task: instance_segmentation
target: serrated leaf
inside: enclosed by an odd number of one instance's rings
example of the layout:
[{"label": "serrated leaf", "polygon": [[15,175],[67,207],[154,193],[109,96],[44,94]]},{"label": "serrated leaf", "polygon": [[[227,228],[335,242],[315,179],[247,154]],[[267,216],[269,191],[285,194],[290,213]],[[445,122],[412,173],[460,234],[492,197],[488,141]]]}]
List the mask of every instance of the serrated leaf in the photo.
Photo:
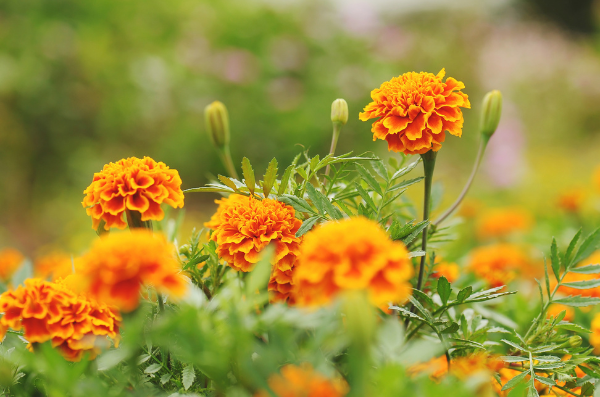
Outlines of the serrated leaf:
[{"label": "serrated leaf", "polygon": [[381,196],[383,196],[383,192],[381,189],[381,187],[375,178],[361,165],[357,163],[355,166],[356,169],[361,176],[364,181],[377,193]]},{"label": "serrated leaf", "polygon": [[157,364],[152,364],[145,369],[144,372],[144,373],[148,374],[152,374],[157,372],[163,367],[161,366],[163,365],[155,363]]},{"label": "serrated leaf", "polygon": [[286,169],[282,177],[278,190],[278,196],[280,196],[284,194],[288,186],[289,181],[293,171],[295,167],[291,165],[286,168]]},{"label": "serrated leaf", "polygon": [[446,305],[451,294],[452,289],[450,284],[446,278],[447,277],[441,276],[438,280],[437,291],[442,301],[443,305]]},{"label": "serrated leaf", "polygon": [[399,189],[405,188],[412,185],[417,183],[424,179],[424,177],[418,177],[413,179],[407,180],[405,180],[393,186],[388,189],[388,192],[392,192]]},{"label": "serrated leaf", "polygon": [[278,167],[278,163],[275,157],[270,162],[265,173],[263,180],[263,190],[264,196],[266,199],[269,195],[275,182],[277,175]]},{"label": "serrated leaf", "polygon": [[320,219],[320,215],[315,215],[303,221],[302,225],[300,227],[296,233],[296,237],[300,237],[306,233],[311,230],[315,223]]},{"label": "serrated leaf", "polygon": [[573,252],[582,233],[582,229],[579,229],[578,231],[572,239],[564,256],[564,265],[565,267],[570,266],[571,262],[571,256]]},{"label": "serrated leaf", "polygon": [[235,193],[235,191],[223,185],[223,187],[218,187],[208,186],[196,188],[192,188],[184,190],[183,193],[204,192],[226,193]]},{"label": "serrated leaf", "polygon": [[355,187],[357,191],[372,211],[375,212],[377,211],[377,208],[374,203],[372,199],[365,190],[361,187],[359,183],[355,183]]},{"label": "serrated leaf", "polygon": [[516,291],[508,291],[510,292],[505,292],[501,293],[482,296],[475,298],[474,299],[474,295],[473,295],[465,301],[462,303],[468,303],[481,302],[489,300],[491,300],[504,296],[511,295],[516,293]]},{"label": "serrated leaf", "polygon": [[577,267],[570,269],[571,274],[572,273],[585,274],[595,274],[600,273],[600,264],[591,264],[593,265],[589,265],[578,267]]},{"label": "serrated leaf", "polygon": [[460,329],[459,324],[458,324],[454,322],[451,325],[441,331],[440,332],[440,333],[445,334],[450,334],[455,333]]},{"label": "serrated leaf", "polygon": [[549,386],[556,386],[556,384],[554,380],[552,379],[536,375],[535,378],[538,382],[542,383]]},{"label": "serrated leaf", "polygon": [[459,302],[464,302],[472,293],[472,286],[469,286],[459,291],[456,301]]},{"label": "serrated leaf", "polygon": [[376,173],[383,179],[387,182],[389,182],[389,178],[387,170],[382,160],[378,159],[371,162],[371,166]]},{"label": "serrated leaf", "polygon": [[140,365],[147,361],[151,358],[151,356],[147,354],[142,354],[144,355],[140,355],[137,360],[137,364]]},{"label": "serrated leaf", "polygon": [[564,298],[553,300],[553,303],[557,303],[575,307],[582,307],[594,305],[600,303],[600,298],[591,297],[587,297],[576,295],[578,296],[571,296]]},{"label": "serrated leaf", "polygon": [[591,396],[594,394],[595,388],[594,384],[590,383],[591,382],[587,382],[582,385],[580,395],[583,396]]},{"label": "serrated leaf", "polygon": [[193,365],[189,365],[184,367],[182,371],[182,382],[185,390],[187,391],[193,383],[195,379],[195,373]]},{"label": "serrated leaf", "polygon": [[505,362],[510,363],[524,362],[528,362],[529,360],[529,358],[528,357],[518,356],[501,356],[500,359]]},{"label": "serrated leaf", "polygon": [[398,311],[404,315],[413,318],[415,318],[421,321],[426,322],[426,320],[420,316],[404,308],[397,306],[390,306],[389,309]]},{"label": "serrated leaf", "polygon": [[249,190],[251,195],[254,195],[255,187],[256,185],[254,171],[248,158],[243,156],[242,163],[242,170],[244,178],[244,182]]},{"label": "serrated leaf", "polygon": [[478,297],[491,294],[497,291],[502,290],[505,286],[503,285],[501,286],[500,286],[485,290],[474,293],[471,297],[473,299],[477,298]]},{"label": "serrated leaf", "polygon": [[394,181],[393,180],[405,175],[406,174],[413,170],[418,165],[421,160],[421,159],[418,160],[412,163],[407,166],[400,169],[394,173],[390,179],[390,181]]},{"label": "serrated leaf", "polygon": [[235,183],[231,179],[227,177],[222,175],[218,175],[217,178],[226,186],[235,191],[238,191],[238,189]]},{"label": "serrated leaf", "polygon": [[551,266],[556,279],[557,280],[561,279],[560,278],[560,263],[559,259],[557,246],[555,238],[554,237],[552,242],[551,249]]},{"label": "serrated leaf", "polygon": [[548,370],[562,368],[565,366],[565,363],[559,362],[555,363],[542,364],[534,365],[534,369],[539,370]]},{"label": "serrated leaf", "polygon": [[417,300],[413,297],[409,295],[409,299],[414,306],[423,314],[425,318],[428,322],[433,323],[433,319],[431,313]]},{"label": "serrated leaf", "polygon": [[415,295],[422,300],[428,303],[430,306],[434,307],[434,303],[432,299],[425,293],[417,289],[413,288],[412,291],[413,291],[413,295]]},{"label": "serrated leaf", "polygon": [[522,381],[523,381],[528,374],[528,372],[523,372],[509,380],[502,388],[501,391],[504,391],[510,389],[514,387]]},{"label": "serrated leaf", "polygon": [[598,228],[586,238],[577,251],[577,252],[572,263],[576,264],[583,260],[587,258],[595,251],[597,247],[600,242],[600,228]]},{"label": "serrated leaf", "polygon": [[448,340],[458,343],[462,343],[471,347],[473,347],[481,349],[486,350],[484,345],[480,343],[474,341],[458,338],[448,338]]},{"label": "serrated leaf", "polygon": [[324,209],[322,201],[320,197],[319,197],[315,188],[310,182],[306,182],[306,191],[312,203],[317,209],[320,214],[324,214]]},{"label": "serrated leaf", "polygon": [[430,224],[429,220],[426,220],[419,222],[412,230],[410,234],[405,237],[401,239],[404,244],[407,245],[411,243],[420,233],[424,231],[425,228]]},{"label": "serrated leaf", "polygon": [[167,374],[162,375],[160,379],[161,384],[163,384],[163,385],[169,381],[171,379],[172,375],[169,373],[165,373]]},{"label": "serrated leaf", "polygon": [[314,214],[316,214],[315,210],[308,204],[305,200],[293,195],[284,194],[278,197],[278,201],[282,202],[291,206],[298,212],[308,212]]},{"label": "serrated leaf", "polygon": [[571,282],[567,282],[562,284],[564,286],[581,290],[586,289],[596,288],[596,287],[600,286],[600,279],[594,279],[590,280],[587,280]]},{"label": "serrated leaf", "polygon": [[520,351],[524,351],[527,352],[528,350],[521,346],[511,341],[505,339],[501,339],[501,341]]},{"label": "serrated leaf", "polygon": [[571,331],[588,333],[592,333],[592,331],[588,330],[588,329],[581,326],[580,325],[568,322],[559,322],[555,327],[555,328],[568,330]]}]

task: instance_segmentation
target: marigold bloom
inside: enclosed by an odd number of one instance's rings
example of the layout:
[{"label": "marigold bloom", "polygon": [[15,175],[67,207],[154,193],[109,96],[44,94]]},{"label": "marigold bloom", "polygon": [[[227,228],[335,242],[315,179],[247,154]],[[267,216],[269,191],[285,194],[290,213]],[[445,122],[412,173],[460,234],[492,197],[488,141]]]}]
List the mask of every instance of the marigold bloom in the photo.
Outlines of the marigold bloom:
[{"label": "marigold bloom", "polygon": [[371,93],[372,102],[367,105],[359,116],[362,121],[378,118],[373,124],[372,129],[374,136],[373,140],[380,139],[388,141],[388,150],[410,154],[422,154],[430,150],[438,151],[445,139],[445,131],[456,136],[461,136],[464,118],[460,107],[470,108],[468,96],[460,91],[465,85],[449,76],[444,83],[445,70],[443,68],[438,74],[409,72],[383,83],[378,89],[374,89]]},{"label": "marigold bloom", "polygon": [[459,278],[460,274],[460,267],[456,263],[443,261],[442,257],[436,257],[436,263],[434,267],[433,272],[431,276],[435,278],[439,278],[443,276],[451,283],[455,281]]},{"label": "marigold bloom", "polygon": [[103,219],[105,222],[104,229],[108,230],[112,227],[124,229],[127,225],[122,216],[127,210],[140,212],[142,221],[157,220],[162,220],[165,215],[160,205],[165,203],[175,208],[182,208],[184,204],[184,197],[180,187],[182,182],[178,172],[161,162],[157,162],[147,156],[142,159],[132,157],[105,165],[102,171],[94,174],[93,181],[84,192],[85,196],[82,204],[86,209],[87,214],[91,216],[93,221],[93,228],[97,229]]},{"label": "marigold bloom", "polygon": [[98,302],[85,296],[74,293],[68,286],[68,280],[55,283],[36,279],[27,279],[24,286],[20,286],[13,290],[7,291],[0,296],[0,311],[5,314],[0,320],[0,339],[4,337],[9,327],[16,331],[25,330],[23,335],[30,343],[29,348],[33,349],[33,344],[51,341],[53,347],[58,348],[66,359],[72,361],[79,361],[85,353],[89,352],[92,358],[96,356],[102,347],[110,346],[107,336],[118,344],[121,317],[117,309]]},{"label": "marigold bloom", "polygon": [[521,270],[530,266],[530,259],[522,249],[517,246],[509,244],[496,244],[477,248],[472,251],[470,260],[468,265],[471,271],[477,276],[487,281],[490,287],[498,287],[507,284],[513,280]]},{"label": "marigold bloom", "polygon": [[297,284],[297,303],[307,306],[326,304],[341,292],[348,290],[366,290],[372,303],[377,306],[392,302],[403,303],[411,293],[409,281],[413,274],[413,268],[404,245],[400,242],[392,241],[376,222],[362,217],[356,217],[337,222],[330,222],[307,234],[301,247],[299,263],[294,279]]},{"label": "marigold bloom", "polygon": [[547,314],[547,318],[553,317],[556,318],[562,311],[566,311],[563,321],[571,321],[573,320],[575,316],[575,312],[573,308],[573,307],[568,306],[560,304],[554,303],[548,309]]},{"label": "marigold bloom", "polygon": [[73,268],[71,256],[61,252],[52,252],[35,259],[34,264],[34,276],[43,279],[57,280],[68,276],[73,273]]},{"label": "marigold bloom", "polygon": [[[593,297],[600,297],[600,287],[598,287],[587,289],[577,289],[562,285],[564,286],[559,287],[558,292],[563,295],[577,295]],[[579,274],[570,272],[563,278],[563,283],[590,280],[599,278],[597,274]],[[583,266],[595,264],[600,264],[600,250],[594,252],[591,256],[581,261],[577,266]],[[556,286],[556,281],[554,278],[551,282],[551,287]]]},{"label": "marigold bloom", "polygon": [[0,281],[6,282],[9,281],[14,272],[19,268],[25,259],[25,258],[18,250],[11,248],[6,248],[1,250],[0,251]]},{"label": "marigold bloom", "polygon": [[567,212],[575,213],[580,211],[581,208],[585,199],[585,192],[581,189],[574,189],[567,191],[560,194],[557,200],[557,206]]},{"label": "marigold bloom", "polygon": [[210,238],[218,244],[217,253],[234,270],[245,272],[251,271],[260,258],[260,252],[272,242],[275,246],[275,254],[272,262],[273,268],[268,288],[274,301],[284,300],[288,299],[293,285],[292,275],[294,270],[296,259],[299,254],[301,238],[294,236],[303,222],[296,218],[294,209],[290,206],[275,200],[270,199],[258,200],[254,198],[237,195],[231,195],[230,197],[215,201],[219,204],[217,211],[205,226],[214,230]]},{"label": "marigold bloom", "polygon": [[[281,368],[280,374],[275,374],[269,377],[268,384],[271,390],[279,397],[343,397],[348,393],[349,389],[345,381],[341,379],[330,379],[315,371],[310,364],[305,363],[300,366],[291,365],[287,365]],[[262,390],[253,395],[256,397],[267,397],[271,395],[266,390]]]},{"label": "marigold bloom", "polygon": [[521,232],[529,230],[533,222],[532,218],[530,213],[523,209],[517,208],[495,208],[484,212],[479,219],[477,233],[481,239],[504,237],[515,232]]},{"label": "marigold bloom", "polygon": [[175,258],[174,249],[163,236],[144,229],[135,229],[129,233],[121,233],[111,234],[96,241],[88,253],[78,260],[76,264],[76,272],[83,285],[84,290],[88,291],[90,295],[100,301],[112,304],[127,312],[135,309],[139,304],[140,288],[144,285],[151,285],[159,292],[181,297],[186,290],[186,280],[179,272],[178,262]]}]

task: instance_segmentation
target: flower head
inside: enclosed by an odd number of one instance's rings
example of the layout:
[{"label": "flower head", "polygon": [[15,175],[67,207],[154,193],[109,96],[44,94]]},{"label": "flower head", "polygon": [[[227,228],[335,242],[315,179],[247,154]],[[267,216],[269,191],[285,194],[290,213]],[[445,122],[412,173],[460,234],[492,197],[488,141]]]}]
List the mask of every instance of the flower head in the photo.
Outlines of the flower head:
[{"label": "flower head", "polygon": [[472,251],[469,266],[470,270],[477,276],[487,281],[491,287],[498,287],[507,284],[516,278],[520,271],[530,266],[530,260],[524,251],[517,246],[509,244],[496,244],[477,248]]},{"label": "flower head", "polygon": [[35,277],[43,279],[57,280],[68,276],[73,273],[72,260],[70,256],[61,252],[55,251],[39,257],[34,260],[34,273]]},{"label": "flower head", "polygon": [[142,159],[132,157],[105,165],[102,171],[94,174],[93,181],[84,192],[85,196],[82,204],[86,209],[87,214],[91,216],[93,221],[93,228],[97,229],[102,219],[105,223],[104,229],[109,230],[112,226],[122,229],[127,226],[123,218],[126,210],[140,212],[142,221],[157,220],[162,220],[164,213],[160,206],[164,203],[176,208],[182,208],[184,204],[184,197],[180,187],[182,182],[177,171],[168,167],[164,163],[155,161],[147,156]]},{"label": "flower head", "polygon": [[460,107],[470,108],[468,96],[460,91],[465,85],[449,76],[444,83],[445,70],[443,68],[438,74],[409,72],[384,83],[378,89],[374,89],[371,93],[372,102],[367,105],[359,116],[362,121],[378,118],[373,124],[372,129],[374,140],[379,139],[388,141],[388,149],[397,152],[402,152],[406,154],[422,154],[430,150],[439,151],[444,140],[446,131],[455,136],[461,136],[464,118]]},{"label": "flower head", "polygon": [[273,300],[287,300],[293,285],[292,276],[296,260],[299,254],[301,238],[294,236],[303,222],[295,218],[295,210],[290,206],[275,200],[270,199],[258,200],[254,198],[237,195],[231,195],[231,197],[215,201],[220,205],[217,211],[205,226],[214,230],[210,238],[218,244],[217,253],[234,270],[245,272],[251,271],[260,258],[260,252],[272,242],[275,246],[275,254],[272,262],[273,268],[268,287]]},{"label": "flower head", "polygon": [[14,272],[19,268],[25,259],[25,258],[18,250],[11,248],[6,248],[1,250],[0,251],[0,281],[6,282],[9,281]]},{"label": "flower head", "polygon": [[[310,364],[306,363],[300,366],[288,365],[282,367],[279,374],[275,374],[269,377],[268,384],[271,390],[279,397],[344,397],[348,392],[348,385],[341,379],[330,379],[315,371]],[[255,397],[267,397],[271,394],[263,390],[255,394]]]},{"label": "flower head", "polygon": [[560,194],[557,200],[557,206],[566,212],[575,213],[579,212],[585,200],[585,192],[581,189],[571,189],[573,190],[566,191]]},{"label": "flower head", "polygon": [[518,208],[495,208],[486,211],[482,214],[478,222],[477,233],[479,237],[484,239],[493,238],[504,237],[513,233],[527,231],[531,226],[533,221],[530,213],[524,209]]},{"label": "flower head", "polygon": [[3,293],[0,297],[0,311],[4,312],[4,316],[0,320],[0,337],[3,338],[9,327],[15,331],[24,330],[23,336],[30,343],[29,348],[35,343],[52,342],[52,346],[59,349],[65,358],[71,361],[79,361],[87,351],[94,358],[101,348],[110,346],[107,336],[118,343],[120,337],[119,332],[121,317],[117,309],[83,295],[78,295],[70,289],[68,279],[57,282],[50,282],[39,279],[27,279],[23,285]]},{"label": "flower head", "polygon": [[433,270],[432,277],[439,278],[443,276],[451,283],[455,281],[459,278],[460,272],[460,267],[456,263],[452,262],[447,262],[440,259],[438,262],[436,259],[436,263]]},{"label": "flower head", "polygon": [[112,304],[127,312],[135,309],[139,304],[139,298],[142,285],[153,286],[159,292],[180,296],[186,291],[186,280],[179,272],[178,263],[175,258],[173,248],[162,235],[158,235],[144,229],[135,229],[130,233],[123,233],[111,234],[96,241],[88,253],[79,259],[76,264],[77,275],[83,284],[82,288],[92,296],[100,301]]},{"label": "flower head", "polygon": [[366,290],[372,303],[378,306],[391,302],[402,303],[407,299],[411,292],[408,280],[412,277],[413,269],[405,246],[399,242],[392,241],[376,222],[362,217],[356,217],[338,222],[330,222],[307,234],[304,239],[294,280],[297,285],[297,302],[302,305],[315,305],[326,304],[341,292],[348,290]]}]

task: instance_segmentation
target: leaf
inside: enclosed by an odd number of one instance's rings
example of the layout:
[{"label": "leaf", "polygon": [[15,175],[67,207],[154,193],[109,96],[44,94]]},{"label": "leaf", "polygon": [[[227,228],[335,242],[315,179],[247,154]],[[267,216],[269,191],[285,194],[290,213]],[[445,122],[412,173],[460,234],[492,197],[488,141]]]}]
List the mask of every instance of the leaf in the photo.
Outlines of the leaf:
[{"label": "leaf", "polygon": [[560,279],[560,263],[559,259],[557,246],[555,238],[554,237],[552,242],[551,249],[551,263],[553,272],[557,281]]},{"label": "leaf", "polygon": [[[548,274],[548,270],[547,265],[546,258],[544,258],[545,282],[548,299],[550,299],[551,294],[550,287],[550,282]],[[542,300],[543,302],[543,294],[541,294]]]},{"label": "leaf", "polygon": [[389,178],[387,170],[382,160],[378,159],[371,162],[371,166],[376,173],[383,179],[387,182],[389,182]]},{"label": "leaf", "polygon": [[298,212],[308,212],[314,214],[316,214],[315,210],[303,199],[300,198],[293,195],[284,194],[278,197],[278,201],[282,202],[291,206]]},{"label": "leaf", "polygon": [[402,182],[393,186],[388,189],[388,192],[390,192],[407,187],[414,184],[419,182],[425,178],[423,177],[418,177],[416,178],[402,181]]},{"label": "leaf", "polygon": [[576,264],[584,259],[588,258],[597,247],[600,242],[600,227],[588,236],[580,246],[576,254],[572,263]]},{"label": "leaf", "polygon": [[265,173],[263,180],[263,188],[264,198],[268,198],[273,186],[277,176],[278,167],[278,163],[275,157],[270,162]]},{"label": "leaf", "polygon": [[426,252],[421,250],[415,250],[417,251],[413,251],[409,252],[408,257],[410,258],[417,257],[421,257],[426,255]]},{"label": "leaf", "polygon": [[528,362],[529,360],[529,358],[528,357],[518,356],[501,356],[500,359],[505,362],[509,363],[524,362]]},{"label": "leaf", "polygon": [[357,163],[355,166],[356,169],[361,176],[364,181],[377,193],[381,196],[383,196],[383,192],[381,189],[381,187],[377,181],[364,167]]},{"label": "leaf", "polygon": [[189,365],[184,367],[182,371],[182,382],[185,390],[187,391],[193,383],[196,375],[194,369],[193,365]]},{"label": "leaf", "polygon": [[397,306],[390,306],[389,309],[398,311],[402,314],[409,317],[414,318],[415,318],[421,321],[426,322],[426,320],[420,316],[404,308]]},{"label": "leaf", "polygon": [[594,384],[593,384],[589,382],[585,382],[581,388],[581,393],[580,391],[581,396],[591,396],[594,394],[595,388]]},{"label": "leaf", "polygon": [[420,299],[426,302],[432,307],[434,307],[434,303],[432,299],[425,293],[417,289],[412,288],[414,289],[412,289],[414,295],[418,296]]},{"label": "leaf", "polygon": [[421,303],[413,297],[409,295],[409,299],[414,306],[424,315],[426,319],[429,323],[433,323],[433,319],[431,313],[424,307],[423,307]]},{"label": "leaf", "polygon": [[355,187],[357,191],[372,211],[376,213],[377,209],[372,199],[365,190],[361,187],[359,183],[355,183]]},{"label": "leaf", "polygon": [[451,290],[451,285],[448,281],[445,276],[440,276],[439,281],[438,279],[437,291],[442,301],[444,306],[446,305],[451,294],[452,288]]},{"label": "leaf", "polygon": [[506,292],[495,294],[490,295],[482,296],[475,298],[474,295],[462,303],[468,303],[481,302],[489,300],[492,300],[503,296],[515,294],[517,292],[515,291],[508,291],[510,292]]},{"label": "leaf", "polygon": [[411,171],[418,165],[421,160],[422,159],[420,159],[416,161],[403,168],[400,169],[394,173],[390,179],[392,181],[402,176],[403,176]]},{"label": "leaf", "polygon": [[539,382],[549,386],[556,386],[556,384],[554,380],[553,379],[539,376],[535,375],[535,380],[539,381]]},{"label": "leaf", "polygon": [[570,263],[571,256],[580,237],[582,233],[582,229],[579,229],[578,231],[572,239],[564,256],[564,266],[567,267],[571,264]]},{"label": "leaf", "polygon": [[169,373],[165,373],[167,374],[162,375],[160,379],[161,384],[163,384],[163,385],[169,381],[171,379],[172,375]]},{"label": "leaf", "polygon": [[574,273],[583,274],[595,274],[600,273],[600,264],[591,264],[593,265],[589,265],[578,267],[577,267],[570,269],[570,272]]},{"label": "leaf", "polygon": [[473,347],[481,349],[486,350],[484,345],[480,343],[473,341],[464,339],[456,338],[448,338],[448,340],[458,343],[462,343],[471,347]]},{"label": "leaf", "polygon": [[286,169],[282,177],[278,190],[278,196],[280,196],[284,194],[288,186],[289,181],[293,171],[295,167],[291,165],[286,168]]},{"label": "leaf", "polygon": [[449,334],[456,333],[459,329],[460,327],[458,326],[460,325],[455,322],[454,321],[451,325],[441,331],[440,332],[440,333],[445,334]]},{"label": "leaf", "polygon": [[144,373],[148,374],[152,374],[158,372],[162,367],[162,365],[157,363],[149,366],[144,370]]},{"label": "leaf", "polygon": [[456,301],[459,302],[464,302],[472,293],[472,286],[469,286],[459,291]]},{"label": "leaf", "polygon": [[204,192],[208,192],[229,193],[235,193],[235,191],[223,185],[211,185],[213,186],[209,186],[194,188],[187,189],[183,191],[183,193]]},{"label": "leaf", "polygon": [[557,303],[575,307],[582,307],[594,305],[600,303],[600,298],[590,297],[585,297],[577,295],[578,296],[571,296],[564,298],[553,300],[553,303]]},{"label": "leaf", "polygon": [[558,329],[563,329],[571,331],[589,333],[593,332],[577,324],[575,324],[568,322],[560,322],[554,327]]},{"label": "leaf", "polygon": [[256,186],[254,172],[249,160],[247,157],[243,157],[242,162],[242,170],[244,178],[244,181],[249,190],[251,195],[254,195],[255,187]]},{"label": "leaf", "polygon": [[505,286],[504,285],[502,286],[496,287],[489,289],[481,291],[474,293],[471,297],[472,299],[477,298],[481,296],[488,295],[494,293],[494,292],[502,290]]},{"label": "leaf", "polygon": [[322,201],[318,195],[316,190],[314,186],[309,182],[307,182],[306,185],[306,191],[312,203],[317,209],[320,214],[324,214],[324,209]]},{"label": "leaf", "polygon": [[296,237],[299,237],[310,231],[316,222],[320,219],[320,215],[315,215],[303,221],[302,225],[300,227],[296,233]]},{"label": "leaf", "polygon": [[515,343],[505,339],[501,339],[501,341],[520,351],[524,351],[527,352],[528,350],[521,346]]},{"label": "leaf", "polygon": [[147,361],[151,358],[151,356],[147,354],[144,354],[139,356],[137,361],[137,365],[140,365]]},{"label": "leaf", "polygon": [[558,363],[554,363],[542,364],[534,365],[534,369],[539,370],[548,370],[562,368],[566,365],[564,362],[556,362]]},{"label": "leaf", "polygon": [[502,388],[501,391],[504,391],[510,389],[514,387],[518,384],[525,379],[525,377],[530,373],[526,371],[527,372],[523,372],[509,380]]},{"label": "leaf", "polygon": [[411,243],[430,223],[428,219],[423,221],[419,222],[409,235],[401,239],[404,244],[407,245]]},{"label": "leaf", "polygon": [[331,202],[322,192],[316,189],[309,183],[307,183],[307,192],[309,196],[313,202],[319,209],[321,213],[327,212],[331,218],[338,220],[343,218],[343,215]]},{"label": "leaf", "polygon": [[564,286],[582,290],[583,289],[589,289],[594,288],[600,286],[600,279],[590,279],[592,280],[587,280],[571,282],[563,283],[562,285]]},{"label": "leaf", "polygon": [[238,189],[236,185],[231,179],[227,177],[222,175],[218,175],[217,178],[225,185],[235,191],[238,191]]}]

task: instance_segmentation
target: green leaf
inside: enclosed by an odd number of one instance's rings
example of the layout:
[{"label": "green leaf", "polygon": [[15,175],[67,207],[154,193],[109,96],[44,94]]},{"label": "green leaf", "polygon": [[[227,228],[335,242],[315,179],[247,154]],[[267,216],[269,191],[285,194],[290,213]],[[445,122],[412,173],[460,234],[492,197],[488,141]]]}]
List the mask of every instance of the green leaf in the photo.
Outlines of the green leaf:
[{"label": "green leaf", "polygon": [[278,197],[278,201],[282,202],[291,206],[298,212],[308,212],[314,214],[318,214],[305,200],[293,195],[284,194]]},{"label": "green leaf", "polygon": [[184,388],[186,391],[190,388],[193,383],[195,379],[195,373],[193,365],[192,366],[191,364],[184,367],[182,373],[182,381]]},{"label": "green leaf", "polygon": [[315,188],[310,182],[306,182],[306,191],[312,203],[317,209],[320,214],[324,214],[324,209],[322,201],[320,197],[319,197]]},{"label": "green leaf", "polygon": [[420,159],[416,161],[403,168],[400,169],[394,173],[390,179],[392,182],[395,178],[396,179],[405,175],[411,171],[418,165],[421,160],[422,159]]},{"label": "green leaf", "polygon": [[255,188],[256,184],[255,179],[254,172],[249,160],[246,156],[242,160],[242,170],[244,178],[244,182],[248,188],[250,192],[251,195],[254,195]]},{"label": "green leaf", "polygon": [[361,176],[364,181],[377,193],[381,196],[383,196],[383,192],[381,189],[381,187],[377,181],[364,167],[357,163],[355,166],[356,169]]},{"label": "green leaf", "polygon": [[574,273],[583,274],[595,274],[600,273],[600,264],[591,264],[593,265],[589,265],[578,267],[577,267],[570,269],[570,272]]},{"label": "green leaf", "polygon": [[151,358],[151,356],[147,354],[144,354],[139,356],[137,361],[137,365],[140,365],[147,361]]},{"label": "green leaf", "polygon": [[438,281],[437,290],[438,293],[442,301],[444,306],[446,305],[451,294],[451,286],[447,279],[443,276],[441,276]]},{"label": "green leaf", "polygon": [[469,286],[459,291],[456,301],[459,302],[464,302],[472,293],[472,286]]},{"label": "green leaf", "polygon": [[144,373],[148,374],[152,374],[158,372],[162,367],[162,365],[157,363],[149,366],[144,370]]},{"label": "green leaf", "polygon": [[454,321],[451,325],[441,331],[440,332],[440,333],[445,334],[449,334],[456,333],[459,329],[460,327],[458,326],[460,325],[455,322]]},{"label": "green leaf", "polygon": [[278,190],[278,196],[279,196],[283,195],[288,187],[288,184],[291,176],[294,169],[294,165],[289,165],[286,169],[282,177]]},{"label": "green leaf", "polygon": [[433,319],[431,313],[424,307],[422,305],[419,301],[414,298],[415,297],[410,296],[409,299],[414,306],[424,315],[426,319],[429,323],[433,323]]},{"label": "green leaf", "polygon": [[560,322],[554,327],[558,329],[563,329],[571,331],[587,333],[591,333],[593,332],[577,324],[575,324],[568,322]]},{"label": "green leaf", "polygon": [[464,303],[468,303],[481,302],[489,300],[492,300],[503,296],[515,294],[517,292],[515,291],[508,291],[510,292],[506,292],[488,295],[476,297],[473,294],[470,298],[463,302]]},{"label": "green leaf", "polygon": [[557,303],[569,306],[578,307],[582,307],[594,305],[600,303],[600,298],[590,297],[585,297],[577,295],[578,296],[571,296],[564,298],[553,300],[553,303]]},{"label": "green leaf", "polygon": [[417,289],[414,289],[413,287],[413,294],[417,296],[423,301],[427,302],[431,307],[434,307],[434,303],[432,299],[425,293]]},{"label": "green leaf", "polygon": [[482,344],[474,341],[458,338],[448,338],[448,340],[458,343],[461,343],[469,346],[472,347],[481,349],[486,350],[485,346]]},{"label": "green leaf", "polygon": [[366,203],[373,212],[374,212],[378,211],[372,199],[365,190],[361,187],[359,183],[355,183],[356,190]]},{"label": "green leaf", "polygon": [[296,233],[296,237],[299,237],[310,231],[316,222],[320,219],[320,215],[316,215],[309,218],[304,221]]},{"label": "green leaf", "polygon": [[268,198],[276,179],[277,175],[278,167],[278,163],[275,157],[270,162],[265,173],[263,180],[263,188],[264,198]]},{"label": "green leaf", "polygon": [[578,231],[572,239],[564,256],[564,260],[563,261],[565,267],[569,266],[571,262],[571,256],[573,252],[582,233],[582,229],[579,229]]},{"label": "green leaf", "polygon": [[595,288],[599,286],[600,286],[600,279],[593,279],[591,280],[587,280],[571,282],[564,283],[561,285],[568,287],[582,290],[584,289],[588,289]]},{"label": "green leaf", "polygon": [[595,251],[597,247],[600,242],[600,227],[588,236],[580,246],[576,254],[572,263],[576,264],[583,260],[587,258]]},{"label": "green leaf", "polygon": [[393,186],[388,189],[388,192],[392,192],[396,190],[404,188],[419,182],[425,178],[423,177],[418,177],[416,178],[402,181],[402,182]]},{"label": "green leaf", "polygon": [[370,163],[374,171],[383,179],[387,182],[389,182],[389,178],[387,170],[382,160],[378,159],[376,160],[375,160]]},{"label": "green leaf", "polygon": [[518,356],[501,356],[500,359],[505,362],[509,363],[524,362],[528,362],[529,360],[529,358],[528,357]]},{"label": "green leaf", "polygon": [[163,385],[169,381],[171,379],[172,375],[169,373],[165,373],[167,374],[162,375],[160,379],[161,384],[163,384]]},{"label": "green leaf", "polygon": [[521,346],[511,341],[505,339],[501,339],[501,341],[520,351],[524,351],[527,352],[528,350]]},{"label": "green leaf", "polygon": [[389,309],[398,311],[405,316],[417,319],[421,321],[426,322],[426,320],[420,316],[404,308],[397,306],[390,306]]},{"label": "green leaf", "polygon": [[544,364],[534,365],[534,369],[539,370],[550,370],[554,369],[563,368],[566,364],[562,362],[558,362],[556,363],[552,363]]},{"label": "green leaf", "polygon": [[227,177],[222,175],[217,175],[218,179],[225,185],[235,191],[239,191],[239,190],[236,185],[231,179]]},{"label": "green leaf", "polygon": [[560,263],[559,259],[557,246],[555,238],[554,237],[552,242],[551,249],[551,263],[553,272],[557,281],[560,279]]},{"label": "green leaf", "polygon": [[591,382],[587,382],[582,385],[580,394],[583,396],[591,396],[594,394],[595,388],[594,384],[590,383]]},{"label": "green leaf", "polygon": [[204,192],[226,193],[235,193],[235,191],[229,188],[224,185],[208,185],[204,187],[192,188],[184,190],[183,193]]},{"label": "green leaf", "polygon": [[539,376],[536,375],[535,378],[539,382],[549,386],[556,386],[556,384],[554,380],[553,379]]},{"label": "green leaf", "polygon": [[501,391],[504,391],[510,389],[514,387],[525,379],[529,372],[525,371],[527,372],[523,372],[509,380],[502,388]]}]

